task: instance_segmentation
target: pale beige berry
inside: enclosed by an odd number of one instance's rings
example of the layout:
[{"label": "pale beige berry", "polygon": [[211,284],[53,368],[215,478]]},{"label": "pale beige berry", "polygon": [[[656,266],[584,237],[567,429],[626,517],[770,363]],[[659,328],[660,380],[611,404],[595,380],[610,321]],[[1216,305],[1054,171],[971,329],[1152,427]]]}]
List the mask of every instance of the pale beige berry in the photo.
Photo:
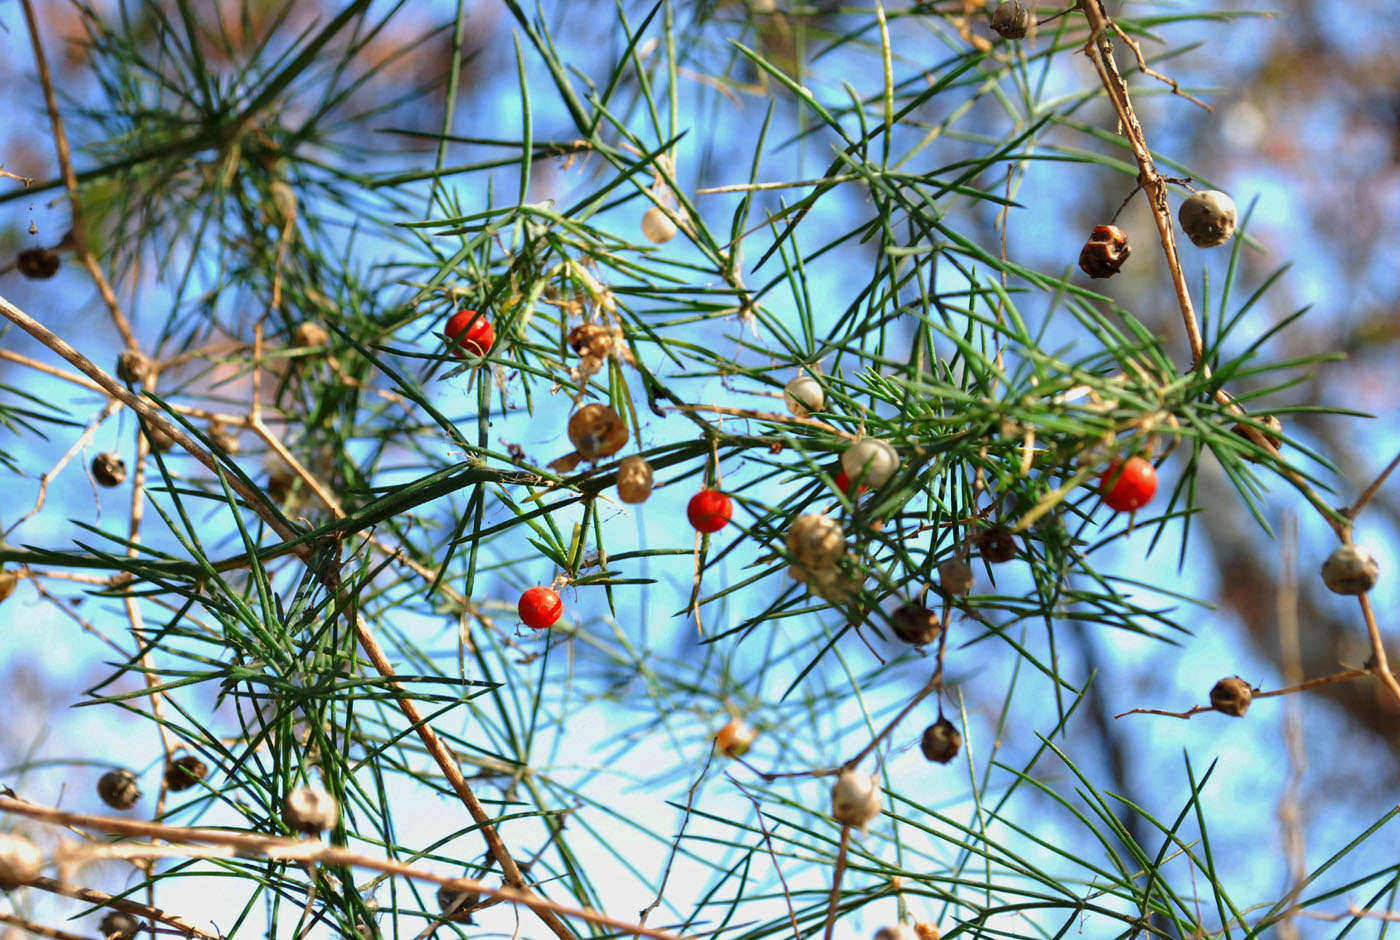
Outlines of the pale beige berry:
[{"label": "pale beige berry", "polygon": [[740,757],[748,751],[756,739],[757,732],[740,719],[735,718],[726,723],[715,736],[715,748],[719,753],[729,757]]},{"label": "pale beige berry", "polygon": [[329,340],[329,333],[324,327],[313,321],[304,321],[295,328],[293,335],[293,344],[298,347],[317,347],[326,345]]},{"label": "pale beige berry", "polygon": [[1197,247],[1216,247],[1228,241],[1236,229],[1236,206],[1228,195],[1219,191],[1209,190],[1194,193],[1181,203],[1178,214],[1178,219],[1182,229]]},{"label": "pale beige berry", "polygon": [[1210,692],[1211,707],[1215,710],[1236,717],[1243,717],[1252,702],[1253,691],[1248,683],[1236,676],[1219,680]]},{"label": "pale beige berry", "polygon": [[641,225],[644,236],[654,244],[663,244],[670,241],[677,233],[677,226],[661,208],[653,206],[644,213],[641,221]]},{"label": "pale beige berry", "polygon": [[811,593],[832,604],[841,605],[850,604],[858,597],[863,585],[863,578],[856,574],[844,571],[839,566],[830,568],[804,569],[804,578],[793,578],[805,583]]},{"label": "pale beige berry", "polygon": [[840,461],[843,469],[852,483],[861,482],[873,489],[885,484],[899,468],[899,455],[887,441],[871,438],[865,438],[854,443],[841,454]]},{"label": "pale beige berry", "polygon": [[309,834],[317,834],[333,827],[339,816],[339,806],[337,800],[321,787],[303,786],[294,789],[287,794],[284,804],[283,819],[292,830]]},{"label": "pale beige berry", "polygon": [[602,359],[611,353],[613,346],[613,334],[604,326],[592,323],[586,323],[573,328],[567,338],[567,343],[574,352],[581,357],[587,358]]},{"label": "pale beige berry", "polygon": [[881,808],[881,796],[877,777],[865,775],[852,768],[843,768],[831,790],[832,816],[838,823],[860,829],[862,833],[868,832],[869,824],[879,815]]},{"label": "pale beige berry", "polygon": [[649,498],[654,485],[653,468],[645,459],[635,454],[622,459],[619,464],[617,474],[617,490],[619,498],[625,503],[640,504]]},{"label": "pale beige berry", "polygon": [[11,890],[22,884],[30,883],[40,875],[43,858],[38,848],[27,838],[11,833],[0,833],[0,889]]},{"label": "pale beige berry", "polygon": [[615,454],[626,444],[629,435],[625,422],[611,407],[598,403],[589,403],[581,407],[569,420],[567,429],[568,437],[584,460],[594,461]]},{"label": "pale beige berry", "polygon": [[1349,543],[1338,546],[1323,564],[1321,571],[1322,578],[1327,587],[1335,593],[1345,595],[1361,595],[1371,590],[1379,580],[1379,565],[1374,556],[1365,548]]},{"label": "pale beige berry", "polygon": [[797,417],[804,418],[809,416],[811,412],[823,410],[825,402],[825,395],[821,384],[811,376],[802,375],[789,380],[784,387],[783,395],[785,404],[790,413]]},{"label": "pale beige berry", "polygon": [[146,435],[151,451],[168,452],[175,443],[174,437],[162,428],[154,425],[146,425]]},{"label": "pale beige berry", "polygon": [[944,561],[938,567],[940,583],[944,590],[953,595],[964,595],[970,592],[974,583],[974,573],[967,561],[959,557],[955,557]]},{"label": "pale beige berry", "polygon": [[789,553],[800,564],[813,569],[831,569],[845,552],[846,543],[844,532],[840,524],[826,515],[818,514],[803,514],[793,521],[786,536],[786,542]]}]

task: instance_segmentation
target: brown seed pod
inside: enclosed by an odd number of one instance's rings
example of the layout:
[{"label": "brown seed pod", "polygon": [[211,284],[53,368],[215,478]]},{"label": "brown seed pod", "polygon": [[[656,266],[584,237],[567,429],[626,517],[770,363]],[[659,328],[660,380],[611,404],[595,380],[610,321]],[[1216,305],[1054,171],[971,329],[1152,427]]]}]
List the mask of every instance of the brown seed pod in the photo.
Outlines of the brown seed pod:
[{"label": "brown seed pod", "polygon": [[1251,703],[1253,692],[1249,684],[1239,677],[1230,677],[1219,680],[1211,690],[1210,701],[1213,709],[1222,713],[1236,717],[1244,717]]},{"label": "brown seed pod", "polygon": [[300,348],[325,346],[329,341],[330,337],[328,331],[321,325],[313,321],[304,321],[297,325],[293,333],[293,344]]},{"label": "brown seed pod", "polygon": [[999,4],[992,16],[991,28],[1005,39],[1021,39],[1027,35],[1031,23],[1032,13],[1017,0],[1009,0]]},{"label": "brown seed pod", "polygon": [[28,838],[12,833],[0,833],[0,890],[11,890],[22,884],[30,883],[41,874],[43,858],[39,850]]},{"label": "brown seed pod", "polygon": [[1374,556],[1365,548],[1349,543],[1338,546],[1322,565],[1321,576],[1328,589],[1340,595],[1361,595],[1371,590],[1379,580],[1379,565]]},{"label": "brown seed pod", "polygon": [[1182,229],[1197,247],[1216,247],[1228,241],[1233,234],[1236,226],[1236,208],[1231,198],[1223,192],[1211,190],[1194,193],[1181,203],[1178,214],[1178,220]]},{"label": "brown seed pod", "polygon": [[0,602],[4,601],[13,593],[17,586],[18,581],[18,577],[14,572],[8,571],[0,571]]},{"label": "brown seed pod", "polygon": [[936,722],[925,729],[920,742],[921,751],[929,761],[945,764],[951,761],[960,751],[963,739],[961,733],[946,717],[940,716]]},{"label": "brown seed pod", "polygon": [[172,792],[180,792],[190,788],[200,781],[204,779],[208,772],[208,766],[195,755],[184,755],[169,762],[166,767],[164,775],[165,787]]},{"label": "brown seed pod", "polygon": [[868,832],[868,826],[881,812],[881,796],[877,777],[866,775],[852,768],[843,768],[831,790],[832,816],[838,823],[860,829],[863,833]]},{"label": "brown seed pod", "polygon": [[474,923],[472,916],[472,911],[480,898],[480,892],[453,889],[447,885],[439,886],[436,897],[443,918],[448,921],[463,923]]},{"label": "brown seed pod", "polygon": [[891,613],[891,625],[896,635],[905,642],[917,646],[927,645],[937,639],[942,631],[940,619],[936,612],[920,604],[911,602],[903,605]]},{"label": "brown seed pod", "polygon": [[103,452],[94,457],[91,466],[92,475],[101,486],[110,488],[120,485],[127,478],[127,470],[123,460],[116,452]]},{"label": "brown seed pod", "polygon": [[[1242,423],[1235,423],[1231,429],[1233,433],[1247,439],[1249,430],[1259,430],[1265,439],[1277,450],[1282,446],[1282,423],[1276,416],[1267,415],[1265,416],[1254,416],[1257,424],[1263,425],[1264,429],[1253,428]],[[1259,462],[1252,452],[1245,452],[1240,455],[1250,462]]]},{"label": "brown seed pod", "polygon": [[318,834],[334,826],[339,816],[339,802],[323,788],[316,786],[301,786],[290,791],[285,798],[283,809],[283,820],[293,830],[307,834]]},{"label": "brown seed pod", "polygon": [[613,346],[613,336],[607,328],[599,324],[585,323],[572,329],[567,338],[567,343],[574,352],[582,358],[603,359],[611,353]]},{"label": "brown seed pod", "polygon": [[97,782],[97,793],[106,805],[116,810],[129,810],[140,800],[141,793],[135,776],[129,770],[121,769],[104,773]]},{"label": "brown seed pod", "polygon": [[654,485],[653,468],[643,457],[631,455],[620,460],[617,475],[617,490],[619,498],[625,503],[640,504],[649,498]]},{"label": "brown seed pod", "polygon": [[207,429],[207,434],[212,444],[218,449],[231,456],[237,454],[241,448],[237,434],[220,421],[211,421]]},{"label": "brown seed pod", "polygon": [[1078,266],[1093,278],[1107,278],[1116,274],[1131,254],[1131,249],[1126,236],[1122,229],[1114,225],[1099,225],[1094,228],[1081,252]]},{"label": "brown seed pod", "polygon": [[569,420],[567,429],[568,437],[584,460],[594,461],[617,453],[627,442],[629,435],[626,425],[621,418],[611,407],[598,403],[590,403],[581,407]]},{"label": "brown seed pod", "polygon": [[791,556],[800,564],[813,569],[828,569],[833,567],[845,551],[846,544],[844,532],[840,524],[826,515],[812,513],[798,516],[791,524],[786,536],[786,545]]},{"label": "brown seed pod", "polygon": [[941,940],[941,933],[937,926],[931,922],[916,921],[914,925],[914,930],[917,940]]},{"label": "brown seed pod", "polygon": [[138,385],[144,382],[150,374],[151,366],[150,360],[140,351],[132,349],[125,349],[118,356],[116,368],[117,377],[122,381],[132,385]]},{"label": "brown seed pod", "polygon": [[976,537],[976,545],[981,557],[989,563],[1001,563],[1012,560],[1016,556],[1017,550],[1016,538],[1006,527],[998,525],[981,531]]},{"label": "brown seed pod", "polygon": [[133,915],[123,911],[110,911],[101,918],[99,925],[99,933],[107,940],[130,940],[134,938],[139,929],[139,923]]},{"label": "brown seed pod", "polygon": [[266,487],[267,493],[278,503],[284,502],[290,494],[296,480],[296,475],[286,466],[280,464],[269,469]]},{"label": "brown seed pod", "polygon": [[940,584],[944,590],[953,595],[964,595],[970,593],[974,583],[974,574],[970,565],[960,557],[956,557],[943,561],[938,567],[940,579]]},{"label": "brown seed pod", "polygon": [[17,268],[24,277],[31,279],[47,279],[52,277],[58,272],[61,260],[58,253],[50,249],[39,248],[22,251],[17,255]]}]

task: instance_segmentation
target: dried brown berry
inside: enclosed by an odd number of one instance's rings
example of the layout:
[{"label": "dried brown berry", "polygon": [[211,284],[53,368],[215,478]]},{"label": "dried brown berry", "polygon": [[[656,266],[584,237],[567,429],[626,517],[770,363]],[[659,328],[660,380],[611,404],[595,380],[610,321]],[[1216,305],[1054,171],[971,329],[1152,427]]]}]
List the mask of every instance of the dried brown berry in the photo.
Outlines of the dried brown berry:
[{"label": "dried brown berry", "polygon": [[1027,35],[1031,22],[1031,12],[1016,0],[1010,0],[999,4],[992,16],[991,28],[1002,37],[1008,39],[1021,39]]},{"label": "dried brown berry", "polygon": [[976,536],[976,545],[981,557],[989,563],[1002,563],[1014,559],[1017,552],[1017,543],[1015,537],[1006,527],[998,525],[984,530]]},{"label": "dried brown berry", "polygon": [[39,849],[27,838],[11,833],[0,833],[0,890],[10,890],[33,881],[38,877],[41,871],[43,859]]},{"label": "dried brown berry", "polygon": [[171,761],[167,764],[164,776],[165,785],[168,790],[174,792],[180,792],[190,788],[200,781],[204,779],[208,772],[208,766],[195,755],[185,755]]},{"label": "dried brown berry", "polygon": [[1093,278],[1107,278],[1116,274],[1131,254],[1131,248],[1123,230],[1113,225],[1100,225],[1095,227],[1081,252],[1078,266]]},{"label": "dried brown berry", "polygon": [[626,444],[629,435],[626,425],[621,418],[611,407],[598,403],[589,403],[581,407],[569,420],[567,429],[569,438],[583,459],[593,461],[615,454]]},{"label": "dried brown berry", "polygon": [[131,940],[139,930],[139,923],[133,915],[123,911],[109,911],[101,920],[99,924],[99,933],[107,940]]},{"label": "dried brown berry", "polygon": [[1236,226],[1236,206],[1228,195],[1219,191],[1209,190],[1194,193],[1181,203],[1178,214],[1178,220],[1184,232],[1197,247],[1216,247],[1228,241],[1233,234]]},{"label": "dried brown berry", "polygon": [[611,354],[613,346],[613,336],[607,328],[598,324],[586,323],[574,328],[567,337],[568,345],[579,357],[601,359]]},{"label": "dried brown berry", "polygon": [[8,571],[0,571],[0,602],[4,601],[13,593],[17,586],[18,581],[18,577],[14,572]]},{"label": "dried brown berry", "polygon": [[[1242,423],[1235,423],[1231,429],[1233,433],[1248,439],[1248,430],[1258,430],[1273,448],[1277,451],[1282,445],[1282,425],[1280,420],[1271,414],[1264,416],[1253,416],[1256,425],[1262,425],[1263,429],[1246,425]],[[1245,452],[1240,455],[1250,462],[1259,462],[1252,452]]]},{"label": "dried brown berry", "polygon": [[437,902],[444,919],[449,921],[465,923],[474,923],[472,916],[472,911],[480,898],[480,892],[457,890],[443,884],[437,891]]},{"label": "dried brown berry", "polygon": [[93,460],[91,466],[92,475],[101,486],[110,488],[120,485],[127,478],[127,470],[124,462],[116,452],[104,452],[97,455]]},{"label": "dried brown berry", "polygon": [[138,385],[145,382],[150,373],[151,367],[150,360],[140,351],[133,349],[125,349],[118,356],[116,368],[117,377],[124,382],[133,385]]},{"label": "dried brown berry", "polygon": [[956,557],[943,561],[938,567],[940,579],[940,584],[944,590],[953,595],[964,595],[970,592],[974,583],[974,574],[970,565],[962,557]]},{"label": "dried brown berry", "polygon": [[140,800],[141,794],[135,775],[126,769],[105,772],[97,781],[97,792],[102,801],[111,808],[119,810],[129,810]]},{"label": "dried brown berry", "polygon": [[937,639],[942,630],[940,619],[935,611],[916,603],[906,603],[891,613],[891,624],[896,635],[903,641],[912,645],[921,646],[931,643]]},{"label": "dried brown berry", "polygon": [[944,764],[948,763],[959,753],[963,740],[960,731],[947,718],[940,716],[937,722],[927,727],[923,733],[920,744],[923,754],[929,761]]},{"label": "dried brown berry", "polygon": [[145,432],[148,443],[152,451],[167,452],[174,444],[174,437],[161,428],[147,423],[145,427]]},{"label": "dried brown berry", "polygon": [[1244,717],[1251,703],[1253,692],[1249,684],[1239,677],[1230,677],[1219,680],[1210,692],[1210,701],[1213,709],[1222,713],[1236,717]]},{"label": "dried brown berry", "polygon": [[883,927],[877,930],[873,936],[872,940],[915,940],[914,936],[908,928],[902,923]]},{"label": "dried brown berry", "polygon": [[941,940],[941,933],[937,926],[931,922],[916,921],[914,925],[914,930],[917,940]]},{"label": "dried brown berry", "polygon": [[30,279],[47,279],[53,277],[59,269],[61,260],[58,253],[50,249],[39,248],[26,250],[19,253],[17,259],[17,267],[21,274]]},{"label": "dried brown berry", "polygon": [[1323,581],[1330,590],[1340,595],[1359,595],[1367,593],[1377,584],[1379,576],[1379,565],[1374,556],[1365,548],[1349,543],[1338,546],[1323,564],[1321,574]]},{"label": "dried brown berry", "polygon": [[813,569],[831,569],[845,552],[846,542],[841,524],[825,515],[812,513],[798,516],[791,525],[786,536],[786,545],[791,556],[800,564]]},{"label": "dried brown berry", "polygon": [[241,448],[237,434],[220,421],[210,421],[207,432],[210,441],[218,449],[231,456],[237,454]]}]

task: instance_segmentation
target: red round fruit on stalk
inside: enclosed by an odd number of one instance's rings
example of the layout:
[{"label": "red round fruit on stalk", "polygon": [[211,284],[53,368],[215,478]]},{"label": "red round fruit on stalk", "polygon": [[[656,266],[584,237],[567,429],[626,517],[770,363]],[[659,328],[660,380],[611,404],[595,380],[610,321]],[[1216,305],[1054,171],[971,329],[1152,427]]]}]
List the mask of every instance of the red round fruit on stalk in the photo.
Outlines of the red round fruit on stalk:
[{"label": "red round fruit on stalk", "polygon": [[687,508],[687,516],[693,527],[702,532],[713,533],[724,527],[732,519],[733,509],[731,498],[717,490],[703,489],[692,497]]},{"label": "red round fruit on stalk", "polygon": [[[447,322],[445,331],[451,352],[459,358],[465,358],[469,353],[479,356],[485,356],[494,343],[495,337],[494,328],[486,316],[470,309],[462,309],[453,314]],[[457,345],[452,346],[454,339]]]},{"label": "red round fruit on stalk", "polygon": [[[848,474],[843,470],[836,475],[833,481],[837,489],[844,493],[849,493],[850,489],[850,480]],[[864,493],[867,489],[866,485],[862,484],[857,487],[857,493]]]},{"label": "red round fruit on stalk", "polygon": [[1125,462],[1115,459],[1100,478],[1100,490],[1104,503],[1116,511],[1133,511],[1150,501],[1157,489],[1157,473],[1151,463],[1141,457],[1133,456]]},{"label": "red round fruit on stalk", "polygon": [[518,604],[518,612],[521,619],[528,627],[538,630],[547,629],[557,622],[563,614],[564,606],[558,594],[550,588],[537,586],[528,589],[522,594]]}]

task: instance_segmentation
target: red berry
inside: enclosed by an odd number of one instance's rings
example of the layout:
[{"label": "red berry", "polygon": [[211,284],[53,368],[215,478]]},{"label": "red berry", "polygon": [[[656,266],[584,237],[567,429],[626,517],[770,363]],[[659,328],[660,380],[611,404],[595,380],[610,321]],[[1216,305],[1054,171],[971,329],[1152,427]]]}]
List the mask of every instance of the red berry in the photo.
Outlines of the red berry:
[{"label": "red berry", "polygon": [[1151,463],[1141,457],[1133,456],[1125,462],[1115,459],[1100,478],[1100,491],[1105,504],[1118,512],[1135,510],[1150,501],[1157,489],[1157,473]]},{"label": "red berry", "polygon": [[[453,314],[447,322],[445,331],[453,354],[459,358],[465,358],[469,353],[484,357],[494,343],[495,337],[494,328],[486,316],[470,309],[462,309]],[[454,337],[458,345],[451,348]]]},{"label": "red berry", "polygon": [[702,532],[711,533],[717,531],[723,527],[732,519],[733,507],[731,499],[726,495],[716,490],[704,489],[693,496],[688,504],[687,515],[693,527]]},{"label": "red berry", "polygon": [[527,626],[537,630],[547,629],[559,620],[564,610],[564,606],[558,594],[550,588],[537,586],[528,589],[522,594],[518,604],[518,612],[521,619]]},{"label": "red berry", "polygon": [[[837,489],[844,493],[849,493],[850,489],[850,480],[848,474],[843,470],[836,475],[833,481]],[[857,493],[864,493],[867,489],[866,484],[860,484],[857,488]]]}]

